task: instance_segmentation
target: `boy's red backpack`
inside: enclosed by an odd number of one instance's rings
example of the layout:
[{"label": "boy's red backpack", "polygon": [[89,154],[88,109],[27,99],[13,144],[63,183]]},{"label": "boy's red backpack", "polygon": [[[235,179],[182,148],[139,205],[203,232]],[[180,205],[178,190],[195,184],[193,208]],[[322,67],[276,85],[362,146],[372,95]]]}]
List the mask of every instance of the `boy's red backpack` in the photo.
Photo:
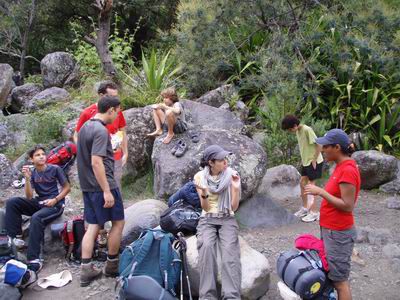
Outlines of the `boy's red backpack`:
[{"label": "boy's red backpack", "polygon": [[64,169],[68,166],[72,165],[73,162],[75,158],[77,152],[77,148],[75,144],[72,142],[68,141],[56,147],[51,150],[50,151],[47,156],[47,163],[57,165],[63,168]]}]

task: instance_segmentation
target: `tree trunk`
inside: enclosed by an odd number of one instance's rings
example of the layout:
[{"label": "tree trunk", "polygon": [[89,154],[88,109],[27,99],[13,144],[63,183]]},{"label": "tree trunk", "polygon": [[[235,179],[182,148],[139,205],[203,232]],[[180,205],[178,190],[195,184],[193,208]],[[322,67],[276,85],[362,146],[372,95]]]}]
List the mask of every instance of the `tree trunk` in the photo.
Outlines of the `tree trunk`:
[{"label": "tree trunk", "polygon": [[27,24],[25,31],[23,35],[23,38],[21,42],[21,48],[20,67],[19,67],[21,79],[23,84],[24,79],[25,65],[25,60],[27,51],[28,41],[29,35],[32,29],[33,25],[33,21],[35,16],[36,4],[36,0],[32,0],[31,3],[31,7],[29,12],[29,16]]},{"label": "tree trunk", "polygon": [[96,0],[97,6],[100,10],[98,18],[98,22],[97,37],[95,43],[96,48],[102,64],[103,70],[109,77],[116,78],[116,69],[113,62],[108,46],[108,41],[110,33],[111,14],[112,10],[113,0],[103,0],[105,1]]}]

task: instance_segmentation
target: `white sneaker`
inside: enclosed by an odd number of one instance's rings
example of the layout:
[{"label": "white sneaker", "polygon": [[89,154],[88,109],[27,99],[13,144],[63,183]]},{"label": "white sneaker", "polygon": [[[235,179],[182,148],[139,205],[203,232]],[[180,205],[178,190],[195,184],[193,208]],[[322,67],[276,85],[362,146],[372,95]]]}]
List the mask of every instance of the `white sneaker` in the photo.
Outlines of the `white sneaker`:
[{"label": "white sneaker", "polygon": [[308,213],[308,209],[304,207],[302,207],[295,213],[294,214],[295,216],[300,218],[305,217]]},{"label": "white sneaker", "polygon": [[301,219],[304,222],[313,222],[319,220],[320,215],[319,212],[314,212],[310,211],[306,216]]}]

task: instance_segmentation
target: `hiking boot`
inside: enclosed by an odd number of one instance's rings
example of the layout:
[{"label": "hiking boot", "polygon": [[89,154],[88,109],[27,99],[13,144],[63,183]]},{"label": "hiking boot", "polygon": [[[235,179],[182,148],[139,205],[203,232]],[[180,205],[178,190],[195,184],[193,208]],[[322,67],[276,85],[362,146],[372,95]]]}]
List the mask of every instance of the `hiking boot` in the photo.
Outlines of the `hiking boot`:
[{"label": "hiking boot", "polygon": [[119,259],[117,258],[113,259],[107,259],[105,266],[104,271],[103,271],[106,277],[117,277],[119,274]]},{"label": "hiking boot", "polygon": [[100,277],[101,277],[102,273],[101,269],[96,268],[92,263],[88,263],[90,264],[81,264],[80,284],[81,287],[83,287],[87,286],[94,280]]},{"label": "hiking boot", "polygon": [[302,221],[307,223],[309,222],[313,222],[319,220],[319,216],[320,216],[319,212],[314,212],[310,211],[306,216],[301,219]]},{"label": "hiking boot", "polygon": [[295,213],[294,214],[295,216],[300,218],[305,217],[308,213],[308,209],[304,207],[302,207]]}]

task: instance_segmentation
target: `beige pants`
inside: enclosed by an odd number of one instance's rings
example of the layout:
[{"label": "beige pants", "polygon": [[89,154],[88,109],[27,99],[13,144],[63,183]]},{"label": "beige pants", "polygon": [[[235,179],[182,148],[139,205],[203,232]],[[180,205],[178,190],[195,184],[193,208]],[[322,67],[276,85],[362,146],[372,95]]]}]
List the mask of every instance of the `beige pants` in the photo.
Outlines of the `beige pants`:
[{"label": "beige pants", "polygon": [[[200,280],[199,299],[202,300],[233,299],[241,299],[240,295],[241,281],[241,271],[240,252],[238,234],[239,226],[233,216],[220,218],[208,217],[202,217],[199,222],[197,229],[197,245],[199,253]],[[217,246],[220,247],[222,266],[221,274],[222,288],[222,295],[218,298],[217,291],[217,277],[218,273],[217,258]]]}]

